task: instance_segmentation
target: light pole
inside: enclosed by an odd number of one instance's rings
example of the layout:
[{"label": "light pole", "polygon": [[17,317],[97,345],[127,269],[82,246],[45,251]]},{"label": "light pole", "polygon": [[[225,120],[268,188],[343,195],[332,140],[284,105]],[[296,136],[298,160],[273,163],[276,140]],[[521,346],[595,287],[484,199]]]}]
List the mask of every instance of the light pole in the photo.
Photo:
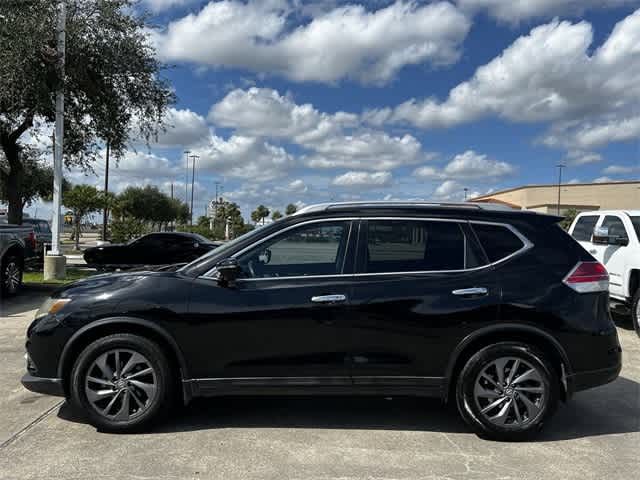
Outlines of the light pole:
[{"label": "light pole", "polygon": [[464,190],[464,200],[466,203],[467,199],[467,196],[468,188],[465,187]]},{"label": "light pole", "polygon": [[199,157],[200,156],[194,154],[189,157],[191,158],[193,163],[192,168],[193,168],[192,173],[191,195],[190,217],[190,225],[193,225],[193,211],[194,191],[195,169],[195,165],[196,161]]},{"label": "light pole", "polygon": [[55,127],[54,160],[53,203],[52,247],[50,254],[44,258],[44,272],[43,276],[45,280],[58,279],[64,279],[66,275],[65,270],[65,258],[60,251],[60,214],[62,199],[62,174],[64,131],[64,98],[65,64],[66,18],[66,7],[65,0],[60,0],[57,5],[57,48],[58,62],[57,66],[58,82],[55,99]]},{"label": "light pole", "polygon": [[560,215],[561,193],[562,173],[562,169],[567,167],[565,165],[561,163],[557,165],[558,171],[558,190],[557,211],[557,215]]},{"label": "light pole", "polygon": [[105,171],[105,181],[104,190],[105,196],[104,200],[105,202],[103,212],[102,240],[105,241],[107,240],[107,234],[108,212],[107,200],[108,190],[109,168],[110,147],[110,143],[107,139],[106,148]]},{"label": "light pole", "polygon": [[184,202],[187,203],[188,199],[188,174],[189,154],[192,152],[189,150],[185,150],[184,152],[186,161],[185,170],[185,193]]}]

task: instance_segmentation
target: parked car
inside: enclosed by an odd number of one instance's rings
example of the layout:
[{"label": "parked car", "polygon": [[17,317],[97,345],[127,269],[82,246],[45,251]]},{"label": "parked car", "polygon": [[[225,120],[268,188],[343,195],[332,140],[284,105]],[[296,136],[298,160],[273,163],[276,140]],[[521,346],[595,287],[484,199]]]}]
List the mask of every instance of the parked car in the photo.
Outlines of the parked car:
[{"label": "parked car", "polygon": [[557,226],[559,217],[503,209],[487,204],[445,204],[357,203],[317,205],[244,235],[174,272],[142,272],[101,275],[67,286],[45,301],[27,332],[28,371],[22,383],[32,391],[66,396],[75,407],[84,410],[90,422],[102,430],[120,432],[143,429],[170,411],[172,401],[200,396],[275,394],[349,394],[434,396],[456,404],[463,418],[476,432],[491,438],[517,440],[534,434],[550,419],[559,401],[568,401],[574,393],[615,380],[621,370],[621,348],[608,308],[608,278],[605,268]]},{"label": "parked car", "polygon": [[128,269],[152,265],[165,265],[179,263],[188,263],[218,247],[222,243],[212,241],[198,234],[179,232],[162,232],[148,234],[124,244],[118,244],[104,245],[88,248],[84,251],[84,260],[90,266],[102,270]]},{"label": "parked car", "polygon": [[630,313],[636,331],[640,337],[640,210],[631,211],[612,210],[608,211],[596,211],[580,213],[574,220],[569,230],[570,234],[590,253],[607,268],[610,276],[610,294],[612,307]]},{"label": "parked car", "polygon": [[38,258],[42,260],[44,256],[45,249],[45,245],[50,245],[52,241],[52,233],[49,222],[43,219],[25,218],[23,221],[23,225],[27,225],[32,227],[35,235],[35,253]]},{"label": "parked car", "polygon": [[28,259],[32,258],[35,253],[35,236],[32,227],[28,226],[20,226],[8,224],[0,224],[0,292],[3,297],[13,295],[17,293],[21,287],[25,263]]}]

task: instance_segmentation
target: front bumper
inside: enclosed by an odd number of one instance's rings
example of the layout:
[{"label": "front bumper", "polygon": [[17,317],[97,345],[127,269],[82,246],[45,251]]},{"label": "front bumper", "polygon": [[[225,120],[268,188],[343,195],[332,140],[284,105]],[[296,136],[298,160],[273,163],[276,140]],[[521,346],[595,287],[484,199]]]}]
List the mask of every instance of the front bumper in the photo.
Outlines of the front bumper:
[{"label": "front bumper", "polygon": [[56,378],[51,378],[37,377],[27,373],[22,377],[21,382],[26,389],[36,393],[38,393],[56,396],[65,396],[62,379]]}]

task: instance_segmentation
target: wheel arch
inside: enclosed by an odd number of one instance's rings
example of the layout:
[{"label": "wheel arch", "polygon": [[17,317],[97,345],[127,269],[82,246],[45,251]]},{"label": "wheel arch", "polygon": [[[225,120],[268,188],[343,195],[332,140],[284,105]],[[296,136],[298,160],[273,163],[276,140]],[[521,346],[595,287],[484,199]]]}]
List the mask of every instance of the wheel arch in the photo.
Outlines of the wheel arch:
[{"label": "wheel arch", "polygon": [[23,266],[24,264],[25,251],[23,246],[18,243],[14,243],[7,248],[2,256],[2,263],[8,258],[13,255],[17,255]]},{"label": "wheel arch", "polygon": [[452,354],[446,372],[446,383],[444,391],[445,401],[452,397],[457,378],[468,359],[481,349],[492,344],[505,341],[520,341],[536,347],[549,356],[558,376],[561,381],[563,393],[563,400],[567,400],[571,394],[565,379],[573,373],[567,354],[562,346],[552,335],[536,327],[516,324],[503,324],[483,328],[470,334],[459,343]]},{"label": "wheel arch", "polygon": [[113,317],[99,320],[86,325],[73,334],[63,348],[58,365],[58,378],[62,378],[65,394],[69,393],[69,385],[70,373],[76,358],[85,347],[93,341],[104,336],[116,333],[130,333],[140,335],[156,342],[166,351],[170,361],[179,369],[179,381],[189,377],[188,368],[182,352],[174,338],[163,328],[148,320],[134,317]]}]

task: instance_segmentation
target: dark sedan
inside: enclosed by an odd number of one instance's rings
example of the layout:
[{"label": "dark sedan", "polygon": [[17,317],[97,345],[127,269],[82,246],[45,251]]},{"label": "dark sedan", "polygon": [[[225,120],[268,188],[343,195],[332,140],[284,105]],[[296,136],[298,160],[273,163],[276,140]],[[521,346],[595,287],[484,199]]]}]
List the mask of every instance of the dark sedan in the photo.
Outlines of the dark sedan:
[{"label": "dark sedan", "polygon": [[148,234],[124,244],[103,245],[86,249],[84,253],[84,259],[88,266],[103,270],[128,269],[152,265],[166,265],[190,262],[218,247],[222,243],[212,241],[198,234],[181,232],[162,232]]}]

